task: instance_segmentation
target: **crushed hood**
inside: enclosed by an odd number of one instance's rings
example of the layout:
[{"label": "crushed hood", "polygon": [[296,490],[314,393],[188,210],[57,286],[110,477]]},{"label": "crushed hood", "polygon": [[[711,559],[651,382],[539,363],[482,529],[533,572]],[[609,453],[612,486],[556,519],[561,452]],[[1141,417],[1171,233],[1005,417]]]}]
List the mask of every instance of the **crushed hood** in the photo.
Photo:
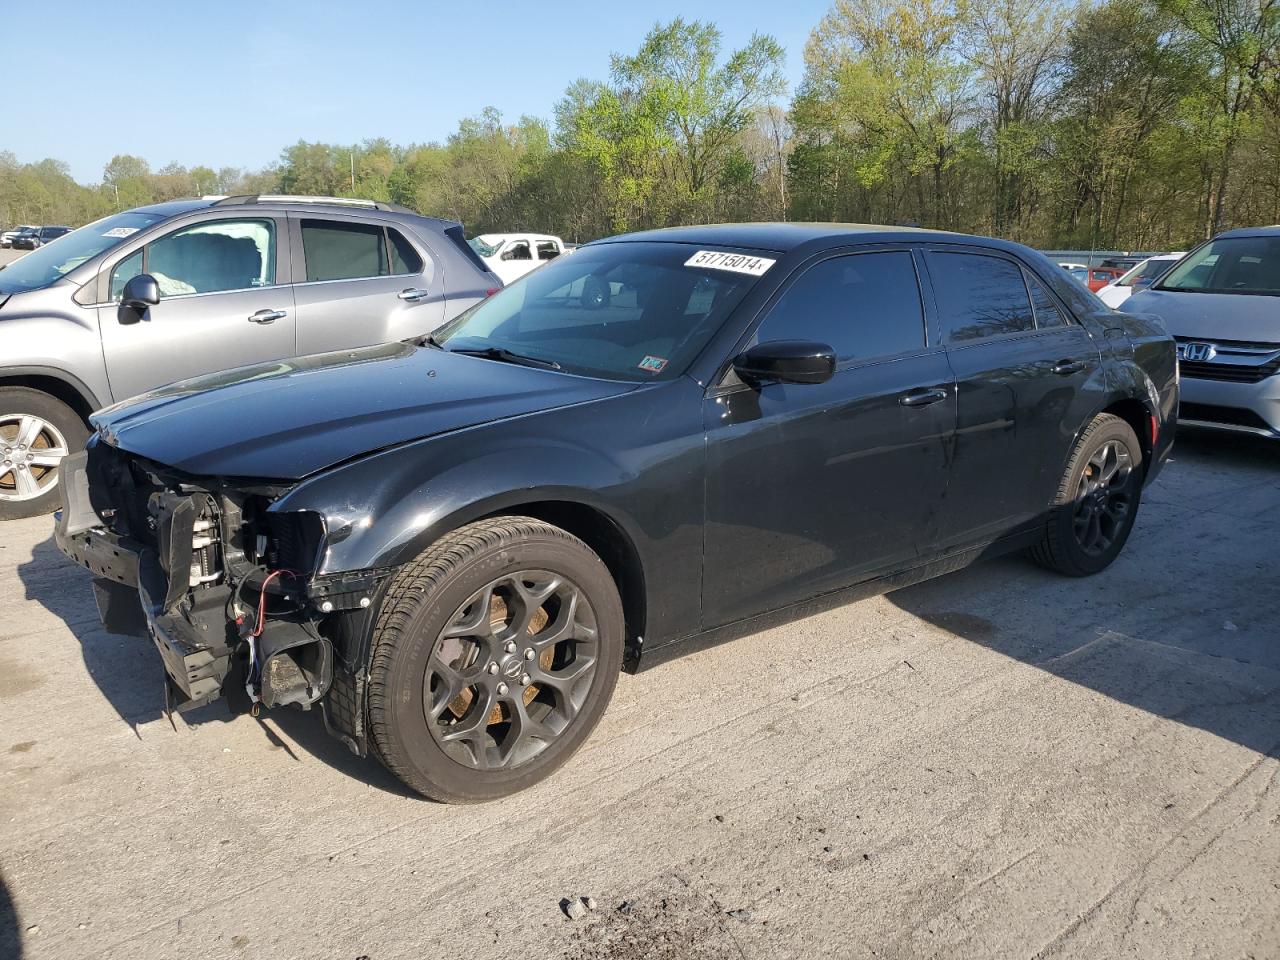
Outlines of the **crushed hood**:
[{"label": "crushed hood", "polygon": [[295,480],[367,453],[465,427],[608,397],[634,389],[634,384],[603,381],[450,353],[439,349],[394,343],[239,368],[172,384],[100,411],[90,419],[104,442],[192,475]]}]

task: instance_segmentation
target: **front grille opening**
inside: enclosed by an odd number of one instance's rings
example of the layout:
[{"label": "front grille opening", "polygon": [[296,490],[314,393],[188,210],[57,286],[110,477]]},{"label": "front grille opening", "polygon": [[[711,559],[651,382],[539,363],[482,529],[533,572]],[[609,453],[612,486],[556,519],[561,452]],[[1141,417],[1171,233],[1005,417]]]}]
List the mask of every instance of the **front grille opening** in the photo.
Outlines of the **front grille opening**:
[{"label": "front grille opening", "polygon": [[1180,361],[1179,367],[1182,377],[1230,382],[1249,383],[1257,383],[1280,372],[1280,358],[1267,364],[1251,365],[1226,364],[1210,362]]}]

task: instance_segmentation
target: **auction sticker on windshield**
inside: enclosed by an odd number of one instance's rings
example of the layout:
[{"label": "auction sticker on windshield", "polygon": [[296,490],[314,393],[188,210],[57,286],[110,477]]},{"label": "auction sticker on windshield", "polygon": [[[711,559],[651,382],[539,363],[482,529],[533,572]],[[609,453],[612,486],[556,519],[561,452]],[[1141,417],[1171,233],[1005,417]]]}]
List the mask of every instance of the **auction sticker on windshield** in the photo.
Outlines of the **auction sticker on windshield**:
[{"label": "auction sticker on windshield", "polygon": [[715,251],[700,250],[685,262],[685,266],[715,269],[757,276],[763,275],[776,261],[772,259],[749,255]]}]

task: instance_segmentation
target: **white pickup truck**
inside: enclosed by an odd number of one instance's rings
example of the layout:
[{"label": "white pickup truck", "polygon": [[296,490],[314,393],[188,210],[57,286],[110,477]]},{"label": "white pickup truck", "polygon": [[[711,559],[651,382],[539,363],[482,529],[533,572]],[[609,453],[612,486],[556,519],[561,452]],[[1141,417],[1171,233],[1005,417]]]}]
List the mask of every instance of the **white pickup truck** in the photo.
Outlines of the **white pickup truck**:
[{"label": "white pickup truck", "polygon": [[510,283],[544,263],[569,251],[566,245],[558,236],[528,233],[503,233],[499,234],[484,234],[473,238],[468,242],[490,269],[500,277],[504,284]]}]

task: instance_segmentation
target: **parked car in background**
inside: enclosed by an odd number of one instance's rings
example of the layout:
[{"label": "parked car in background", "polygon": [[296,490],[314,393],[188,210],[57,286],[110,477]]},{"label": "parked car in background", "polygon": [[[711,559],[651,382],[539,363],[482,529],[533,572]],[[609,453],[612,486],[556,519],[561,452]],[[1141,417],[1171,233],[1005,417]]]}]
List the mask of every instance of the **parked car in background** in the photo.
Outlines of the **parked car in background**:
[{"label": "parked car in background", "polygon": [[1086,284],[1087,288],[1096,293],[1108,284],[1122,277],[1126,270],[1118,267],[1099,267],[1090,267]]},{"label": "parked car in background", "polygon": [[[644,666],[657,648],[855,584],[869,595],[937,576],[996,553],[1029,548],[1040,563],[1072,577],[1101,572],[1118,556],[1173,440],[1177,393],[1174,343],[1155,318],[1114,314],[1038,253],[1012,243],[942,232],[813,224],[752,224],[658,230],[591,243],[531,274],[424,339],[248,368],[174,385],[96,414],[89,449],[67,461],[69,480],[55,538],[62,550],[93,573],[105,623],[144,622],[162,658],[172,703],[186,709],[226,697],[237,710],[320,704],[329,728],[361,756],[374,755],[412,789],[442,801],[500,798],[545,778],[582,746],[606,708],[623,662]],[[565,293],[618,288],[604,300]]]},{"label": "parked car in background", "polygon": [[21,225],[0,234],[0,248],[12,248],[14,240],[19,233],[37,231],[39,228],[33,225]]},{"label": "parked car in background", "polygon": [[502,234],[481,234],[470,241],[471,246],[490,268],[504,283],[510,283],[546,262],[552,260],[566,252],[565,243],[557,236],[526,233],[506,233]]},{"label": "parked car in background", "polygon": [[11,232],[10,236],[9,247],[15,249],[23,249],[32,250],[36,245],[36,239],[40,228],[36,226],[25,226],[15,231]]},{"label": "parked car in background", "polygon": [[1121,256],[1105,257],[1098,266],[1119,269],[1122,271],[1127,271],[1147,259],[1142,256],[1132,256],[1125,255]]},{"label": "parked car in background", "polygon": [[1175,267],[1145,290],[1136,292],[1123,303],[1120,310],[1158,315],[1178,342],[1182,390],[1181,421],[1190,425],[1215,428],[1280,439],[1280,227],[1258,227],[1225,232],[1191,251]]},{"label": "parked car in background", "polygon": [[57,225],[59,226],[43,226],[39,228],[35,235],[32,249],[35,249],[63,236],[71,232],[71,227]]},{"label": "parked car in background", "polygon": [[0,269],[0,432],[7,443],[0,465],[0,520],[52,511],[57,502],[58,459],[84,443],[89,412],[171,381],[235,366],[422,336],[502,286],[467,244],[461,226],[386,204],[328,198],[251,196],[178,200],[121,213],[80,228]]},{"label": "parked car in background", "polygon": [[1058,265],[1072,277],[1082,283],[1087,283],[1089,270],[1088,265],[1074,262],[1059,262]]},{"label": "parked car in background", "polygon": [[1177,252],[1154,256],[1143,261],[1115,280],[1101,288],[1098,292],[1099,298],[1110,307],[1117,308],[1133,293],[1148,286],[1171,268],[1186,252]]}]

